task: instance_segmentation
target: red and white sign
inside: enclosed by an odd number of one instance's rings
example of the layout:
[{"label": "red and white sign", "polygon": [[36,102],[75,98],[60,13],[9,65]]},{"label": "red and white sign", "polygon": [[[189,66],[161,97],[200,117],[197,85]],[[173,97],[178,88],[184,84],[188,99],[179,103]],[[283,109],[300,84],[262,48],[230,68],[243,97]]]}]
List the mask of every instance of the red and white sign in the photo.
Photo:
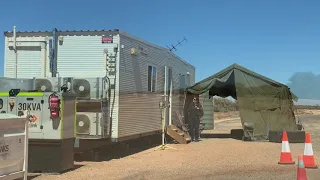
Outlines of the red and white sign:
[{"label": "red and white sign", "polygon": [[111,36],[102,36],[102,43],[113,43],[113,37]]}]

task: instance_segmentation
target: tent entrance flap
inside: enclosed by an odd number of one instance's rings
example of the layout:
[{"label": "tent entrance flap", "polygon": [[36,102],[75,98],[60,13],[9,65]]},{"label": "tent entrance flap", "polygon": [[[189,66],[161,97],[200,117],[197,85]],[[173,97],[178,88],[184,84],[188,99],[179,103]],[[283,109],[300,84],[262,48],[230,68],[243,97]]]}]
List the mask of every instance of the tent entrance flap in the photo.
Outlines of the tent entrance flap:
[{"label": "tent entrance flap", "polygon": [[236,64],[234,64],[212,76],[209,77],[199,82],[192,86],[187,88],[184,111],[185,118],[187,121],[187,110],[186,108],[192,101],[193,96],[205,93],[209,93],[209,97],[214,96],[226,97],[231,96],[238,101],[238,102],[242,127],[244,123],[252,124],[254,135],[256,139],[266,139],[268,135],[268,131],[279,131],[283,130],[290,131],[297,131],[297,127],[293,109],[292,94],[287,86],[272,80],[247,69]]},{"label": "tent entrance flap", "polygon": [[198,95],[208,92],[210,96],[214,96],[216,95],[222,97],[226,97],[231,96],[235,98],[236,98],[236,94],[235,81],[234,74],[233,70],[228,72],[220,75],[220,76],[209,79],[203,81],[205,82],[197,83],[191,88],[187,88],[187,92],[191,94]]}]

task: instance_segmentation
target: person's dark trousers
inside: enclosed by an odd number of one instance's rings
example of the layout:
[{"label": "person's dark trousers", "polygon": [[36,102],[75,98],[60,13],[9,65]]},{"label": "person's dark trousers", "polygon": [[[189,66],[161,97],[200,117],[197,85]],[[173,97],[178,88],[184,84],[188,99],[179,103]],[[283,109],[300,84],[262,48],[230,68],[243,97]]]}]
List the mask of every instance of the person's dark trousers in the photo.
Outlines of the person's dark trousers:
[{"label": "person's dark trousers", "polygon": [[190,123],[190,128],[189,132],[191,137],[191,139],[196,141],[199,140],[200,134],[200,128],[199,130],[200,126],[199,128],[200,124],[200,119],[192,119]]}]

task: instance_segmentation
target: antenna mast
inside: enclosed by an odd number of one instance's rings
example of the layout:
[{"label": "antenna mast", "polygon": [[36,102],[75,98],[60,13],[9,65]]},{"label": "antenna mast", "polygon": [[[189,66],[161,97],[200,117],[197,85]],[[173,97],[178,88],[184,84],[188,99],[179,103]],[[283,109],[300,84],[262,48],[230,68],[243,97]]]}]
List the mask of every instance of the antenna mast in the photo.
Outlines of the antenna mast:
[{"label": "antenna mast", "polygon": [[184,36],[183,39],[180,41],[177,42],[179,43],[175,45],[171,45],[171,47],[167,46],[166,47],[171,51],[173,50],[177,51],[177,48],[176,47],[183,44],[181,43],[185,41],[186,43],[188,41]]}]

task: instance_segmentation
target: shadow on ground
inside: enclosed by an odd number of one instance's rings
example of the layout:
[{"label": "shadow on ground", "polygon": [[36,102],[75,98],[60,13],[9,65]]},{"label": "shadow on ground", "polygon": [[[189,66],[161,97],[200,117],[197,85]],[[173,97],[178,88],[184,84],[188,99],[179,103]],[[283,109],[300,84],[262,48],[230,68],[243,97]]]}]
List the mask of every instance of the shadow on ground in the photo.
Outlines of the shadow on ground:
[{"label": "shadow on ground", "polygon": [[84,166],[84,165],[75,164],[73,168],[69,170],[65,171],[61,173],[59,174],[61,174],[73,171],[78,169]]},{"label": "shadow on ground", "polygon": [[[116,143],[105,146],[98,149],[86,152],[79,153],[75,155],[75,161],[81,162],[82,161],[92,161],[96,162],[107,161],[114,159],[117,159],[132,155],[146,150],[151,148],[155,148],[161,144],[161,134],[141,138],[120,143]],[[201,138],[232,138],[238,140],[242,140],[243,133],[243,129],[233,129],[228,133],[213,133],[201,134]],[[166,137],[167,143],[173,143],[172,138]]]},{"label": "shadow on ground", "polygon": [[[39,176],[41,176],[41,174],[39,174],[33,175],[35,174],[30,175],[28,174],[27,180],[31,180],[38,177]],[[19,179],[15,179],[18,180],[24,180],[24,178],[17,178]]]},{"label": "shadow on ground", "polygon": [[[76,170],[84,166],[85,165],[81,165],[77,164],[71,169],[60,173],[44,173],[38,172],[38,173],[36,172],[32,173],[28,173],[28,178],[26,179],[31,180],[37,178],[38,176],[45,175],[59,175],[69,172]],[[22,178],[21,180],[23,180]]]},{"label": "shadow on ground", "polygon": [[[27,180],[31,180],[41,175],[39,174],[35,175],[28,175],[28,176]],[[22,179],[21,178],[21,180],[22,180]]]},{"label": "shadow on ground", "polygon": [[92,161],[97,162],[104,161],[108,161],[113,159],[117,159],[132,155],[133,154],[141,152],[151,148],[154,148],[161,144],[161,134],[151,136],[147,137],[143,137],[139,139],[132,140],[120,143],[114,143],[100,148],[93,151],[86,152],[80,153],[75,155],[75,161]]},{"label": "shadow on ground", "polygon": [[203,133],[201,134],[201,138],[230,138],[238,140],[242,140],[243,134],[243,129],[232,129],[231,128],[230,133]]}]

